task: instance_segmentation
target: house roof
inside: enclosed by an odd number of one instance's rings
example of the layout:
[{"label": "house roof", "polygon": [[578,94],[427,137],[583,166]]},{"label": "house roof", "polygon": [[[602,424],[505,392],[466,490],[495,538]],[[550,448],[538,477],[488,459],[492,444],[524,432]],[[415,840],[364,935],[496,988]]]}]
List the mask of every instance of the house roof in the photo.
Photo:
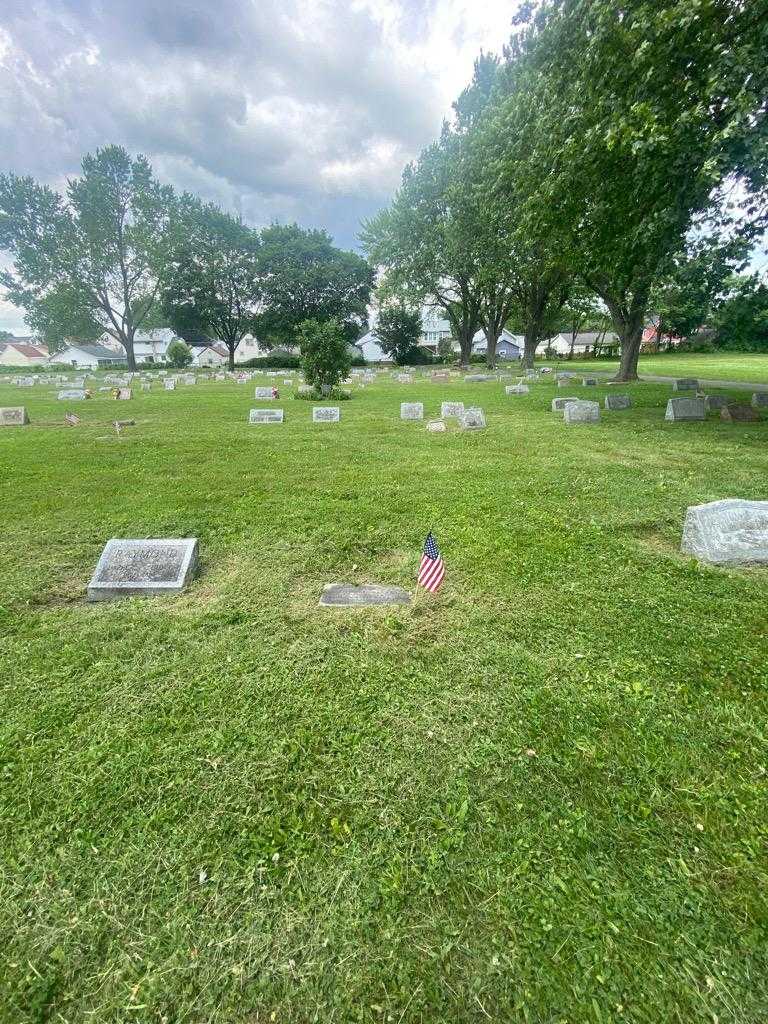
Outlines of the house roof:
[{"label": "house roof", "polygon": [[38,358],[45,359],[47,356],[47,352],[35,346],[21,342],[8,341],[3,348],[11,348],[28,358]]},{"label": "house roof", "polygon": [[[599,331],[597,332],[581,332],[576,334],[575,345],[593,345],[598,342],[610,344],[618,341],[617,335],[613,332],[608,331],[604,332]],[[566,339],[570,342],[570,334],[565,334]]]},{"label": "house roof", "polygon": [[117,359],[124,358],[120,353],[99,344],[72,344],[65,347],[76,350],[99,359],[109,359],[113,360]]}]

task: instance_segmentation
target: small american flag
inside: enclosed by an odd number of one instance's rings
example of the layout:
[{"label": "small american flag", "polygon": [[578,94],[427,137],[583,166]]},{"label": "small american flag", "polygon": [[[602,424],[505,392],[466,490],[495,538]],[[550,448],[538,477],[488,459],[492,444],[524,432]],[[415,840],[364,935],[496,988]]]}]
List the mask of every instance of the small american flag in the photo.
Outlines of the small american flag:
[{"label": "small american flag", "polygon": [[430,531],[426,539],[418,575],[417,583],[432,593],[437,593],[445,577],[445,567],[434,537]]}]

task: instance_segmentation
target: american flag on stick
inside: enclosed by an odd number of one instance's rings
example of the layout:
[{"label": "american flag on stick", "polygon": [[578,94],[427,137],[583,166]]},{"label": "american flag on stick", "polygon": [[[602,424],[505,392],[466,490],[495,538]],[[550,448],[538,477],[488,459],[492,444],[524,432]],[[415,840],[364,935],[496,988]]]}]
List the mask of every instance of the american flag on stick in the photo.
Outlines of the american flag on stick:
[{"label": "american flag on stick", "polygon": [[423,587],[432,593],[437,593],[445,577],[445,567],[434,537],[430,531],[425,542],[417,580],[417,584]]}]

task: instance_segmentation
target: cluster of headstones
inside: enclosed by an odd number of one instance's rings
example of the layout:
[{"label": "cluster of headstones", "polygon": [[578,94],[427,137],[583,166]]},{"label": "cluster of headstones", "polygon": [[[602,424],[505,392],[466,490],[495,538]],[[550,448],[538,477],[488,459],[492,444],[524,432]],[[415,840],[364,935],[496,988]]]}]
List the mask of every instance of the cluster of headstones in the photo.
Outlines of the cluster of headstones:
[{"label": "cluster of headstones", "polygon": [[[485,414],[480,407],[465,407],[463,402],[441,402],[440,419],[430,420],[426,426],[427,430],[432,433],[446,432],[447,428],[446,420],[455,419],[462,430],[474,430],[486,428]],[[420,421],[424,419],[424,403],[401,403],[400,410],[400,420]]]}]

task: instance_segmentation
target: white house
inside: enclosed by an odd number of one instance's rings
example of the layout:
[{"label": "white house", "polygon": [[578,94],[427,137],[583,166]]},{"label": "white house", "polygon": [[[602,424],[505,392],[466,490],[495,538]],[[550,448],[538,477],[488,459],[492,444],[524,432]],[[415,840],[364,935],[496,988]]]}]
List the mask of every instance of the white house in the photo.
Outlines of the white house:
[{"label": "white house", "polygon": [[94,369],[125,366],[127,361],[124,351],[122,354],[97,343],[85,343],[83,344],[71,344],[53,354],[48,361],[57,364],[65,364],[77,368]]},{"label": "white house", "polygon": [[224,345],[218,342],[205,346],[197,346],[191,347],[193,357],[191,365],[204,367],[221,366],[228,362],[228,351]]},{"label": "white house", "polygon": [[[524,345],[524,337],[512,334],[504,327],[497,341],[496,353],[497,359],[520,359],[523,353]],[[487,351],[487,340],[484,332],[481,328],[475,335],[473,341],[473,352],[483,356]]]},{"label": "white house", "polygon": [[384,352],[373,330],[371,328],[367,333],[360,338],[356,343],[357,348],[359,348],[366,362],[376,363],[380,362],[385,363],[392,363],[392,357]]},{"label": "white house", "polygon": [[[615,349],[618,345],[618,338],[615,333],[609,331],[583,332],[577,333],[573,342],[573,355],[582,356],[593,354],[603,348]],[[561,332],[553,337],[541,342],[537,348],[537,352],[542,353],[549,350],[560,356],[567,356],[571,353],[572,335],[568,332]]]},{"label": "white house", "polygon": [[5,366],[26,367],[44,364],[48,358],[48,350],[43,344],[33,343],[31,338],[22,338],[0,343],[0,365]]}]

